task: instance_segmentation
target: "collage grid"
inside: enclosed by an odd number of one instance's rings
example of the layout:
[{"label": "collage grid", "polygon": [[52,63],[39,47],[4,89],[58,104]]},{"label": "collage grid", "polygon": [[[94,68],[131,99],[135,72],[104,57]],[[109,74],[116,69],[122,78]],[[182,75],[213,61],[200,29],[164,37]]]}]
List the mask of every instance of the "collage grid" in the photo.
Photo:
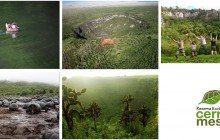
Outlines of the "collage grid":
[{"label": "collage grid", "polygon": [[[218,4],[201,0],[200,2],[187,0],[180,1],[162,0],[157,1],[133,0],[103,0],[99,1],[91,0],[76,1],[72,0],[64,1],[60,0],[52,1],[0,1],[0,128],[0,139],[165,139],[175,140],[196,139],[217,139],[218,135],[217,131],[219,124],[219,116],[212,112],[219,113],[220,98],[218,69],[219,58],[220,12]],[[202,120],[197,116],[199,111]]]}]

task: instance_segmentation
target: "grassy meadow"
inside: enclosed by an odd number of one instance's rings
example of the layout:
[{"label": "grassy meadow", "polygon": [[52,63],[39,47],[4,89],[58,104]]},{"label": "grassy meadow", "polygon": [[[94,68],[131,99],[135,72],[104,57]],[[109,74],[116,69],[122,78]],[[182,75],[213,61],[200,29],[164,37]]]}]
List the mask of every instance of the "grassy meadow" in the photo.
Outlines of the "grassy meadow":
[{"label": "grassy meadow", "polygon": [[164,63],[219,63],[220,61],[220,55],[213,55],[215,56],[209,55],[199,55],[196,57],[192,58],[188,55],[186,59],[182,56],[180,54],[180,56],[177,60],[175,56],[162,56],[162,58],[163,58],[161,62]]}]

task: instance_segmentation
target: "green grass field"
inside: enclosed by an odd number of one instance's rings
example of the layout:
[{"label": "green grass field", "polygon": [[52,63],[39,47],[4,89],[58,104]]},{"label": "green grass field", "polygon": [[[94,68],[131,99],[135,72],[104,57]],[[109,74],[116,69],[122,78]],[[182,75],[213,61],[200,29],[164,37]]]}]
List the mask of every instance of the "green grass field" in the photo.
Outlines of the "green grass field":
[{"label": "green grass field", "polygon": [[175,56],[162,56],[161,62],[164,63],[219,63],[220,61],[220,55],[198,55],[198,56],[193,58],[189,56],[187,56],[186,60],[181,54],[177,60]]},{"label": "green grass field", "polygon": [[[127,77],[76,77],[70,78],[64,81],[63,84],[68,87],[74,89],[76,91],[80,91],[84,88],[86,88],[86,92],[77,97],[81,102],[85,108],[88,108],[90,104],[94,101],[101,107],[101,114],[97,121],[97,130],[94,130],[93,122],[91,118],[87,118],[83,120],[81,120],[74,118],[74,130],[68,130],[67,123],[64,118],[62,122],[63,126],[63,138],[75,138],[79,139],[90,138],[106,138],[113,139],[122,138],[124,139],[129,138],[152,139],[158,139],[158,92],[157,94],[158,86],[158,80],[157,76],[129,76]],[[134,97],[134,99],[131,104],[131,109],[137,112],[137,110],[140,106],[144,105],[151,110],[147,123],[147,126],[145,127],[138,121],[138,116],[134,122],[127,126],[122,125],[119,120],[123,112],[124,105],[121,101],[125,95],[129,94]],[[79,107],[75,106],[71,107],[80,111]]]},{"label": "green grass field", "polygon": [[[89,8],[65,9],[64,7],[63,14],[63,68],[88,68],[115,69],[113,68],[132,69],[138,68],[147,69],[154,69],[158,68],[158,6],[131,6],[129,7],[101,7]],[[97,26],[96,30],[101,30],[105,32],[109,38],[113,39],[116,43],[110,46],[100,46],[101,40],[99,37],[92,35],[86,40],[78,39],[74,36],[73,29],[77,27],[82,24],[98,18],[110,15],[116,15],[114,14],[123,15],[128,15],[139,19],[145,23],[150,25],[150,29],[144,29],[140,28],[137,24],[130,20],[125,18],[115,18]],[[131,27],[132,24],[135,27]]]}]

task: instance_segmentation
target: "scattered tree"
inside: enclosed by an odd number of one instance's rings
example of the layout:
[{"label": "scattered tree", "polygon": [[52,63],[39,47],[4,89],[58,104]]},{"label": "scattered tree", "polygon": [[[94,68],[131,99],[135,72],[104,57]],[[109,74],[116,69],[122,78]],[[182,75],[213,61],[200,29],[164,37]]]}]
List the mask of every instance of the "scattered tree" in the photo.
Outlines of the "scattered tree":
[{"label": "scattered tree", "polygon": [[91,118],[93,118],[94,123],[94,127],[96,131],[97,129],[97,122],[96,122],[98,117],[99,117],[101,113],[101,109],[97,103],[95,102],[94,101],[86,111],[86,115],[90,117]]},{"label": "scattered tree", "polygon": [[141,114],[141,118],[139,120],[143,125],[145,128],[147,124],[147,120],[150,118],[148,118],[150,113],[150,110],[146,108],[147,107],[143,105],[142,107],[138,109],[138,113]]},{"label": "scattered tree", "polygon": [[125,97],[121,100],[124,105],[124,108],[123,113],[120,119],[120,123],[124,124],[126,126],[128,125],[135,120],[135,111],[132,110],[130,104],[134,99],[130,94],[127,96],[123,96]]}]

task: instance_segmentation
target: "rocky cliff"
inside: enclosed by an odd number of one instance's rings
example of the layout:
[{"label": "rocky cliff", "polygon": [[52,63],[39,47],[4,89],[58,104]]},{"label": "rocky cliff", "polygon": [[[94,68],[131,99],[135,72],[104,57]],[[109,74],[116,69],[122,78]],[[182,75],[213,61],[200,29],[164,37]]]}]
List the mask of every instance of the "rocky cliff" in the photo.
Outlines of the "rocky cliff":
[{"label": "rocky cliff", "polygon": [[[106,16],[98,18],[82,24],[77,27],[73,29],[73,31],[75,34],[77,38],[86,39],[88,39],[90,36],[92,34],[97,37],[100,38],[104,37],[108,37],[108,34],[104,31],[106,30],[101,30],[100,27],[104,25],[107,22],[113,19],[118,18],[125,18],[129,19],[132,23],[130,26],[130,28],[133,28],[135,25],[142,29],[149,29],[150,27],[150,25],[141,20],[136,18],[132,16],[124,15],[108,15],[110,16]],[[110,27],[115,25],[113,25],[111,23]],[[125,25],[128,23],[122,23]]]},{"label": "rocky cliff", "polygon": [[215,19],[219,19],[220,14],[220,10],[216,10],[212,9],[210,10],[198,9],[191,9],[193,10],[185,9],[181,9],[177,8],[173,9],[173,8],[162,7],[161,12],[162,10],[162,18],[167,17],[171,17],[175,19],[191,19],[189,18],[198,19],[204,20]]}]

